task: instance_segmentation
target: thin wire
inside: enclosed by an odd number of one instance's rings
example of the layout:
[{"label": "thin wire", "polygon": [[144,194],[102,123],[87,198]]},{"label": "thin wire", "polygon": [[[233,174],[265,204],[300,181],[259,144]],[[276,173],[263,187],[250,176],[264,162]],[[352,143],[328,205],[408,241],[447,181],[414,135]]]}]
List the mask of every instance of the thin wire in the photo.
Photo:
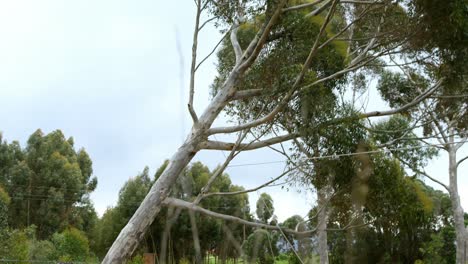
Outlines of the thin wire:
[{"label": "thin wire", "polygon": [[[11,199],[16,200],[24,201],[31,200],[37,201],[52,202],[76,202],[76,201],[61,199],[57,199],[56,197],[50,196],[34,197],[16,196],[12,196]],[[210,209],[232,209],[236,207],[228,206],[208,206],[204,209],[212,210]],[[141,204],[141,202],[127,202],[123,202],[118,205],[125,205],[123,206],[133,205],[137,205],[137,206]]]},{"label": "thin wire", "polygon": [[[468,142],[468,139],[463,141],[459,141],[451,143],[447,143],[427,144],[423,146],[405,147],[397,148],[393,148],[389,149],[389,148],[382,149],[363,152],[357,152],[338,154],[305,158],[298,160],[299,161],[315,160],[326,159],[335,159],[340,157],[351,156],[366,154],[373,154],[382,152],[402,150],[407,150],[441,146],[453,144],[464,143]],[[231,168],[236,167],[241,167],[261,165],[276,164],[281,163],[285,163],[289,160],[278,160],[274,161],[270,161],[253,163],[247,163],[233,164],[226,166]],[[59,190],[67,190],[86,191],[86,189],[63,188],[57,187],[52,187]],[[31,186],[31,188],[37,188],[35,189],[46,188],[53,188],[48,186]],[[20,186],[29,187],[28,185],[8,184],[4,184],[7,186]]]},{"label": "thin wire", "polygon": [[[226,153],[225,155],[224,151],[220,150],[225,159],[227,158]],[[217,139],[215,134],[213,135],[216,141],[218,141],[218,139]]]},{"label": "thin wire", "polygon": [[[356,152],[337,154],[313,157],[300,159],[299,161],[317,160],[326,159],[334,159],[342,157],[353,156],[365,154],[373,154],[390,151],[407,150],[424,148],[435,147],[442,147],[448,145],[468,142],[468,140],[459,141],[450,143],[427,144],[423,146],[406,147],[396,148],[388,148],[376,150],[367,151],[363,152]],[[289,160],[275,160],[277,161],[272,161],[253,163],[244,163],[229,165],[226,167],[237,167],[250,166],[270,164],[280,163],[284,163]]]}]

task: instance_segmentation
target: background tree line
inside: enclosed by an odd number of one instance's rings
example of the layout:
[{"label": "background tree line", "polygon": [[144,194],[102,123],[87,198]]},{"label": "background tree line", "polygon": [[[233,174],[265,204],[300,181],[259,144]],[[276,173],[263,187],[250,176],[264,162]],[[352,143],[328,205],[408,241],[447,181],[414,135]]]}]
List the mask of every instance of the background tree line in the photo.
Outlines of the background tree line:
[{"label": "background tree line", "polygon": [[[236,193],[237,195],[210,196],[201,201],[201,205],[208,210],[254,222],[279,226],[277,231],[215,218],[168,205],[156,219],[134,255],[132,263],[142,263],[142,253],[155,253],[159,260],[168,263],[194,263],[196,256],[193,231],[196,230],[204,263],[248,262],[271,263],[277,262],[302,263],[312,263],[319,260],[318,216],[324,206],[330,208],[327,220],[327,238],[328,257],[332,263],[346,263],[350,260],[363,263],[414,263],[419,260],[428,263],[455,263],[455,235],[449,195],[428,186],[416,177],[407,174],[399,160],[389,153],[377,153],[367,155],[371,170],[371,175],[366,183],[367,192],[361,215],[357,215],[353,207],[355,192],[350,186],[359,177],[355,166],[360,166],[358,157],[349,157],[345,159],[327,159],[308,166],[314,173],[320,172],[335,173],[332,189],[333,193],[325,204],[316,203],[307,216],[293,216],[280,223],[275,215],[274,202],[270,195],[262,192],[255,206],[255,216],[252,212],[244,187],[233,185],[226,172],[216,179],[211,187],[212,192]],[[10,143],[2,139],[0,151],[1,162],[0,216],[1,230],[0,254],[2,260],[49,261],[98,262],[105,254],[118,234],[142,201],[153,183],[167,167],[167,160],[151,178],[148,167],[127,181],[121,189],[116,207],[108,208],[100,219],[96,214],[88,195],[96,186],[96,178],[92,177],[92,163],[84,149],[75,152],[72,139],[68,139],[58,130],[45,135],[39,130],[31,135],[26,148],[21,148],[17,142]],[[211,171],[198,161],[190,165],[179,178],[171,193],[173,197],[188,201],[195,199],[204,185],[217,170]],[[288,174],[292,185],[298,184],[320,185],[317,181],[321,176],[301,171]],[[292,234],[281,231],[289,229],[299,231],[311,231],[310,235]],[[381,128],[401,119],[396,117],[376,126]],[[27,206],[35,201],[30,213],[28,221]],[[39,215],[44,206],[46,216]],[[73,201],[56,197],[70,197]],[[21,188],[26,181],[28,188]]]}]

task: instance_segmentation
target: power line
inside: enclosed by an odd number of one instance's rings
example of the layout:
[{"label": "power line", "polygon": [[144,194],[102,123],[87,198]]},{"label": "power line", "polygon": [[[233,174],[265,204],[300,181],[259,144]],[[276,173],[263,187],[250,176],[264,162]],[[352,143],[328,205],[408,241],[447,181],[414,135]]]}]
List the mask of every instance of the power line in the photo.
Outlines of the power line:
[{"label": "power line", "polygon": [[[317,160],[326,159],[336,159],[342,157],[355,156],[365,154],[374,154],[383,152],[403,150],[409,150],[425,148],[434,147],[443,147],[443,146],[468,142],[468,140],[459,141],[450,143],[426,144],[427,145],[408,147],[392,148],[388,148],[368,151],[360,152],[343,153],[339,154],[328,155],[311,157],[298,160],[299,161]],[[237,167],[252,166],[270,164],[281,163],[285,163],[289,160],[277,160],[275,161],[271,161],[252,163],[244,163],[229,165],[226,167]]]}]

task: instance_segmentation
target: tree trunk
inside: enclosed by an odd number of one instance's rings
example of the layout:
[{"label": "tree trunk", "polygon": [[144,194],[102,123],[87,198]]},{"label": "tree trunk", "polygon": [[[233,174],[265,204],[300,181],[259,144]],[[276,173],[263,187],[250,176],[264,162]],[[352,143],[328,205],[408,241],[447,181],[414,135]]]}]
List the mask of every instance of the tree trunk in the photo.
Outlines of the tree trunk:
[{"label": "tree trunk", "polygon": [[329,215],[329,208],[327,205],[328,196],[330,195],[328,185],[319,189],[317,194],[318,198],[318,207],[320,211],[318,215],[318,224],[317,228],[318,236],[318,248],[320,259],[320,264],[329,264],[328,254],[327,231],[327,226]]},{"label": "tree trunk", "polygon": [[465,264],[465,258],[464,254],[466,243],[466,230],[464,224],[464,212],[462,206],[461,208],[459,193],[458,195],[457,174],[457,170],[456,151],[455,146],[452,141],[448,148],[449,160],[449,182],[450,196],[453,214],[454,224],[455,229],[456,233],[456,264]]},{"label": "tree trunk", "polygon": [[222,88],[213,99],[200,118],[198,123],[194,124],[190,133],[183,144],[172,157],[167,167],[160,177],[152,187],[149,192],[125,227],[122,230],[107,253],[102,263],[107,264],[123,263],[129,259],[146,233],[149,227],[161,209],[162,203],[167,197],[176,180],[183,170],[199,150],[199,144],[207,139],[206,130],[209,129],[216,118],[233,95],[235,91],[235,85],[238,81],[238,77],[240,73],[238,68],[234,68],[231,74],[224,84]]}]

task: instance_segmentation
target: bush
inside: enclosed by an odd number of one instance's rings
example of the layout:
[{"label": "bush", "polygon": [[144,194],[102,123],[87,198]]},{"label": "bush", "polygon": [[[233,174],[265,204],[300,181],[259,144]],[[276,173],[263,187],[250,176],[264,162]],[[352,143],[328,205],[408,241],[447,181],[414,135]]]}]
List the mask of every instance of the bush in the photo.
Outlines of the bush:
[{"label": "bush", "polygon": [[85,261],[89,256],[89,243],[87,238],[82,232],[75,228],[69,228],[59,234],[55,233],[52,238],[52,242],[56,249],[56,258],[62,261]]}]

